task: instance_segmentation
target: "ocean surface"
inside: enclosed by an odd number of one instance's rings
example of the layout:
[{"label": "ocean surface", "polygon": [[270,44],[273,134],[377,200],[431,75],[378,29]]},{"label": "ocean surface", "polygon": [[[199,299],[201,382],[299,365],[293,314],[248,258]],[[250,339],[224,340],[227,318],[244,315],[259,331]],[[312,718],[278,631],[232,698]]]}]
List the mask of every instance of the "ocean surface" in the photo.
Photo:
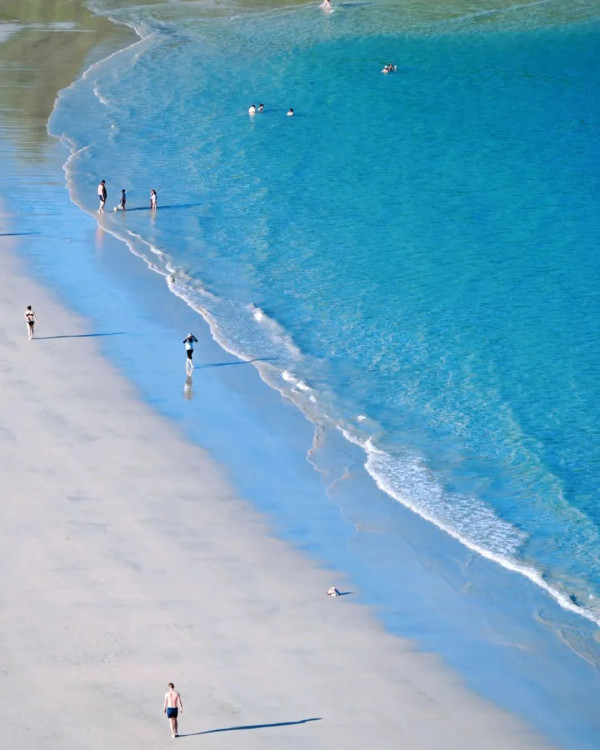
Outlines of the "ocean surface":
[{"label": "ocean surface", "polygon": [[[569,24],[559,11],[565,3],[546,3],[418,23],[418,16],[395,18],[396,3],[342,3],[329,14],[312,5],[282,10],[242,13],[234,6],[176,2],[116,10],[121,3],[95,2],[92,7],[136,28],[143,41],[93,67],[61,95],[49,127],[74,150],[66,171],[73,199],[88,210],[96,209],[95,189],[100,175],[109,181],[109,211],[126,187],[129,212],[106,218],[106,226],[168,277],[170,288],[209,319],[218,341],[243,358],[255,358],[263,378],[295,402],[319,428],[332,427],[363,448],[369,473],[378,486],[473,549],[536,580],[563,604],[600,623],[600,500],[598,406],[600,401],[599,180],[600,145],[599,58],[600,13]],[[148,210],[150,187],[158,191],[160,212],[156,218]],[[248,116],[251,103],[266,105],[263,115]],[[380,73],[386,61],[398,66],[394,75]]]},{"label": "ocean surface", "polygon": [[[600,148],[600,10],[596,2],[467,3],[415,5],[392,2],[341,2],[328,14],[315,3],[279,8],[208,2],[136,4],[93,0],[90,8],[136,30],[139,42],[94,64],[59,95],[48,128],[70,151],[64,170],[72,202],[94,215],[98,179],[108,180],[107,213],[98,221],[166,280],[169,289],[206,320],[220,346],[256,367],[262,379],[305,415],[315,436],[304,451],[320,482],[356,528],[374,526],[391,534],[399,519],[373,510],[381,492],[486,561],[491,588],[504,569],[515,587],[532,586],[552,604],[537,621],[596,677],[600,666],[600,438],[597,407],[600,402],[599,178]],[[383,549],[376,566],[383,581],[406,574],[394,569],[394,551]],[[392,630],[396,603],[373,585],[373,597]],[[128,193],[127,213],[112,212],[123,187]],[[310,506],[293,510],[311,532]],[[158,190],[158,212],[149,211],[149,189]],[[264,102],[264,113],[249,117],[248,106]],[[344,476],[356,478],[344,500]],[[382,66],[391,61],[398,71],[384,76]],[[593,747],[588,735],[570,746]]]}]

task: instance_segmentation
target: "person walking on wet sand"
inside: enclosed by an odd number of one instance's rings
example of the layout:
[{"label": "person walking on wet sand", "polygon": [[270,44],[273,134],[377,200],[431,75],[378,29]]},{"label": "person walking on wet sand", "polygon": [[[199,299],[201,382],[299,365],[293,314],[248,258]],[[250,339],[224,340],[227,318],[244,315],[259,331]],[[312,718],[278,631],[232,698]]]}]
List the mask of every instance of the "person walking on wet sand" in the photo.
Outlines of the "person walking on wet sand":
[{"label": "person walking on wet sand", "polygon": [[168,690],[165,695],[163,710],[169,720],[171,728],[171,736],[174,738],[178,736],[178,715],[179,711],[183,712],[183,708],[180,695],[176,690],[173,683],[168,683]]},{"label": "person walking on wet sand", "polygon": [[193,369],[193,360],[192,362],[193,355],[194,343],[198,342],[197,338],[190,332],[187,337],[183,340],[186,350],[187,355],[186,366],[186,370]]},{"label": "person walking on wet sand", "polygon": [[107,196],[107,192],[104,178],[99,184],[97,189],[99,200],[99,207],[98,212],[104,212],[104,207],[106,202]]},{"label": "person walking on wet sand", "polygon": [[34,336],[34,326],[37,321],[36,315],[29,304],[26,309],[25,314],[24,314],[27,326],[28,338],[30,341]]}]

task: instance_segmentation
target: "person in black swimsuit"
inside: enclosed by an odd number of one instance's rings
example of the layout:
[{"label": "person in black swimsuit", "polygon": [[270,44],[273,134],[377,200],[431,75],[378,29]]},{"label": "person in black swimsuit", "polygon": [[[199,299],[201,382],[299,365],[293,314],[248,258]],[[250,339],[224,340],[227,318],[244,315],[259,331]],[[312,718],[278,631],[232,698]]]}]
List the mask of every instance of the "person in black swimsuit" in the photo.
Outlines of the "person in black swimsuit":
[{"label": "person in black swimsuit", "polygon": [[34,337],[34,326],[37,321],[36,315],[29,304],[26,309],[24,316],[26,321],[29,341]]}]

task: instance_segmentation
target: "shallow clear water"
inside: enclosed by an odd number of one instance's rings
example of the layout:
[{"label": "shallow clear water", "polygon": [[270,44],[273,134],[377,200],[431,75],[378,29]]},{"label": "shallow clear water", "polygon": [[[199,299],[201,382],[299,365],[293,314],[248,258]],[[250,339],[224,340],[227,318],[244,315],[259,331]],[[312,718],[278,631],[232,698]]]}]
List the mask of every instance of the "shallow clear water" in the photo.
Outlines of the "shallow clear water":
[{"label": "shallow clear water", "polygon": [[[494,14],[470,5],[424,17],[412,7],[343,3],[327,16],[315,6],[242,14],[235,7],[172,3],[117,10],[98,2],[120,20],[134,24],[145,39],[96,66],[62,95],[50,123],[50,132],[67,137],[74,151],[67,168],[73,198],[89,211],[95,209],[95,187],[101,176],[108,180],[110,207],[126,187],[129,212],[106,215],[104,223],[169,278],[170,287],[208,318],[218,339],[233,352],[256,359],[263,378],[294,400],[316,424],[335,429],[364,448],[368,471],[382,489],[481,553],[530,577],[566,606],[600,622],[600,573],[597,404],[599,400],[598,185],[598,19],[591,4],[536,3]],[[158,190],[159,210],[155,217],[147,209],[150,187]],[[264,102],[265,112],[250,119],[247,106]],[[395,62],[399,72],[385,77],[380,71],[385,62]]]}]

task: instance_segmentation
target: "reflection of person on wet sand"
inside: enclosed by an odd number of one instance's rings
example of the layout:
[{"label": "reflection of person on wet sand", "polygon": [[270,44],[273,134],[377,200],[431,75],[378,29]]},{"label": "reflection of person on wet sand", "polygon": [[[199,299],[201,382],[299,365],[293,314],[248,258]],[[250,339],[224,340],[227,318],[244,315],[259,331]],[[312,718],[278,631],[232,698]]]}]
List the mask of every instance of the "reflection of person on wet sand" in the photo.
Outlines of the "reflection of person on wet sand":
[{"label": "reflection of person on wet sand", "polygon": [[191,369],[187,371],[187,375],[184,386],[183,392],[185,400],[191,400],[194,395],[192,388],[193,385],[192,380],[192,373]]}]

